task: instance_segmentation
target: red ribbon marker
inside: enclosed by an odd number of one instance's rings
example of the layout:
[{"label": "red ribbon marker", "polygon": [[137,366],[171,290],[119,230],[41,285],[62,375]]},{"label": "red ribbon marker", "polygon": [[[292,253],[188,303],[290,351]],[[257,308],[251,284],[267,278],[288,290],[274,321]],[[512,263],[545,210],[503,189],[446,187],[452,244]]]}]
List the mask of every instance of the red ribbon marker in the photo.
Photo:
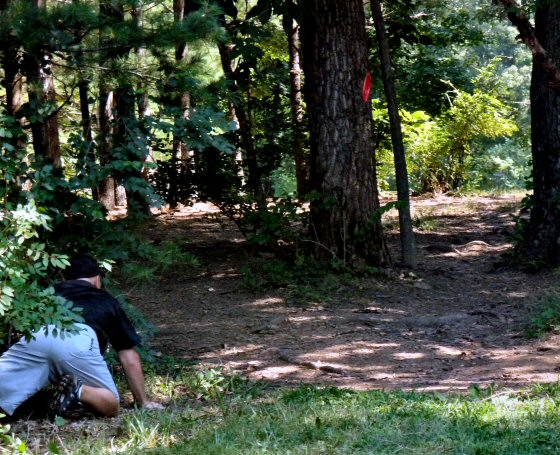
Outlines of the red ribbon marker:
[{"label": "red ribbon marker", "polygon": [[371,86],[371,73],[368,71],[365,77],[363,85],[363,89],[362,98],[364,102],[368,102],[370,94]]}]

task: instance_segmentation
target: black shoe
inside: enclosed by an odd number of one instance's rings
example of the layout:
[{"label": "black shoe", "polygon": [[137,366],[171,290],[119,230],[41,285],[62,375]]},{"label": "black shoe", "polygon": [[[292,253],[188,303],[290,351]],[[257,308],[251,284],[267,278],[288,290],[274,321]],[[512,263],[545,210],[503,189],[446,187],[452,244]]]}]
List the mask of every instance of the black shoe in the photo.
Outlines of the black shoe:
[{"label": "black shoe", "polygon": [[71,374],[64,374],[56,386],[54,395],[50,402],[48,411],[50,419],[54,420],[56,416],[66,417],[69,412],[80,405],[78,394],[80,387],[81,389],[82,384],[80,380]]}]

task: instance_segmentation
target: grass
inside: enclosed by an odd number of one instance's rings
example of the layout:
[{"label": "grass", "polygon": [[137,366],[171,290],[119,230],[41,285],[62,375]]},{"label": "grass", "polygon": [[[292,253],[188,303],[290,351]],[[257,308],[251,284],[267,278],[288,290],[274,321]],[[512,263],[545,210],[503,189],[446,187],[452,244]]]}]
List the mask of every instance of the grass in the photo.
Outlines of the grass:
[{"label": "grass", "polygon": [[538,338],[551,333],[558,333],[560,330],[560,295],[557,293],[547,293],[534,302],[531,307],[531,316],[530,321],[526,329],[526,335],[530,338]]},{"label": "grass", "polygon": [[[336,388],[322,388],[302,386],[294,390],[283,391],[267,389],[236,377],[229,377],[219,370],[197,370],[189,365],[164,378],[148,372],[148,382],[154,393],[169,401],[166,411],[127,411],[120,420],[95,420],[75,423],[69,422],[47,435],[44,444],[33,453],[86,454],[108,454],[113,453],[161,455],[184,454],[210,455],[215,454],[376,454],[473,454],[560,454],[560,384],[538,386],[519,392],[472,388],[469,394],[455,394],[371,391],[357,392]],[[34,439],[38,436],[31,433],[15,437]]]}]

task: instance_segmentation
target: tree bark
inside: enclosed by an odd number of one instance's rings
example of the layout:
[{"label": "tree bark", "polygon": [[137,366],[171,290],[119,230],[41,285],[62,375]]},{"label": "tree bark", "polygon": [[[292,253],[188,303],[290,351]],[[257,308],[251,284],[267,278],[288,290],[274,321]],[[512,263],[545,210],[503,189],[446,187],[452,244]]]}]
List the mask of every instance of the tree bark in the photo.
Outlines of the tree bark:
[{"label": "tree bark", "polygon": [[[113,94],[108,87],[102,74],[100,81],[99,87],[99,108],[98,112],[99,120],[99,135],[98,142],[99,158],[101,166],[107,165],[110,162],[113,148],[112,135],[113,98]],[[116,191],[114,178],[108,175],[100,184],[96,190],[99,200],[107,210],[113,210],[116,205]]]},{"label": "tree bark", "polygon": [[[25,56],[22,70],[27,78],[29,104],[37,104],[36,108],[49,106],[48,113],[39,120],[29,122],[31,126],[33,147],[35,154],[42,157],[57,168],[61,167],[60,147],[58,123],[58,117],[56,109],[56,95],[52,65],[52,55],[46,50],[42,48],[28,50]],[[46,0],[35,0],[34,4],[39,15],[41,10],[46,8]]]},{"label": "tree bark", "polygon": [[[528,257],[543,261],[549,264],[556,264],[560,262],[560,207],[558,203],[560,196],[560,98],[557,91],[551,83],[547,65],[538,57],[534,55],[531,89],[532,133],[533,182],[534,190],[533,201],[534,205],[531,211],[527,247]],[[536,38],[543,48],[547,49],[549,57],[557,68],[560,61],[560,3],[546,0],[538,0],[536,4],[535,24]]]},{"label": "tree bark", "polygon": [[288,37],[290,74],[290,99],[293,135],[292,144],[292,153],[294,158],[296,170],[296,179],[298,196],[300,199],[305,198],[309,191],[309,162],[308,157],[305,151],[305,146],[303,131],[303,108],[302,85],[299,42],[299,27],[295,22]]},{"label": "tree bark", "polygon": [[410,210],[409,182],[405,152],[395,84],[394,74],[391,63],[389,44],[386,36],[381,0],[371,0],[371,9],[377,35],[383,82],[388,107],[394,158],[398,201],[402,203],[398,206],[399,216],[401,250],[402,262],[405,267],[415,268],[417,262],[415,241]]},{"label": "tree bark", "polygon": [[[108,165],[112,158],[114,142],[113,138],[115,117],[115,95],[111,87],[109,86],[108,77],[102,73],[99,80],[99,136],[98,141],[99,159],[101,166]],[[112,4],[111,0],[100,0],[99,5],[99,14],[102,23],[117,24],[124,21],[124,13],[121,5],[116,5]],[[99,195],[99,201],[104,205],[107,210],[111,210],[115,208],[116,204],[116,184],[114,176],[108,175],[103,182],[100,183],[98,191]],[[100,56],[100,65],[108,67],[111,60],[120,57],[122,50],[113,47],[110,39],[102,28],[100,35],[100,47],[109,49]]]},{"label": "tree bark", "polygon": [[22,77],[19,71],[18,43],[10,42],[2,43],[1,55],[2,54],[1,66],[4,71],[4,77],[2,81],[2,84],[6,92],[6,114],[15,117],[18,113],[23,103],[23,90]]},{"label": "tree bark", "polygon": [[370,264],[381,265],[389,262],[389,255],[383,237],[380,216],[373,143],[371,105],[362,101],[361,94],[363,81],[368,68],[367,41],[363,3],[358,0],[309,0],[302,21],[301,36],[305,77],[305,92],[309,120],[312,185],[319,197],[311,201],[311,233],[315,241],[315,255],[321,259],[338,259],[347,264],[361,258]]},{"label": "tree bark", "polygon": [[[194,162],[189,154],[188,146],[179,134],[175,134],[173,138],[173,148],[172,165],[170,169],[172,174],[170,177],[171,182],[178,182],[181,175],[186,175],[190,167],[194,167]],[[181,130],[181,123],[188,117],[188,113],[190,106],[190,94],[186,92],[177,94],[175,88],[169,87],[172,94],[172,100],[173,106],[181,113],[176,115],[175,122],[175,131]],[[189,13],[195,10],[198,6],[187,0],[173,0],[174,21],[178,23],[182,22]],[[175,63],[180,66],[186,59],[188,51],[188,45],[184,42],[176,43],[175,50]],[[181,200],[179,189],[172,184],[169,189],[167,201],[172,208],[176,207]]]},{"label": "tree bark", "polygon": [[229,83],[232,94],[231,101],[239,127],[239,133],[241,145],[245,151],[245,162],[247,166],[247,185],[249,190],[253,195],[256,201],[260,204],[264,202],[264,191],[262,187],[261,176],[255,149],[251,123],[250,110],[244,106],[243,102],[240,98],[240,91],[232,65],[231,50],[230,45],[223,43],[219,43],[219,51],[223,70],[225,78]]}]

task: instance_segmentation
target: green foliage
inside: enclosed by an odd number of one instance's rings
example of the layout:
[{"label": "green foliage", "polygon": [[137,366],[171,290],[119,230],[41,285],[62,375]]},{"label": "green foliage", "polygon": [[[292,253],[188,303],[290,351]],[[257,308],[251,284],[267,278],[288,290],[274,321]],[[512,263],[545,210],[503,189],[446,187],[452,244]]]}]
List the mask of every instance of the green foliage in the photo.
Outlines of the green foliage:
[{"label": "green foliage", "polygon": [[[478,69],[485,67],[496,55],[505,56],[497,69],[497,76],[506,81],[509,87],[516,92],[515,102],[527,101],[529,77],[518,77],[531,71],[531,54],[524,46],[520,46],[516,38],[517,32],[503,15],[502,6],[485,0],[475,0],[468,2],[457,0],[433,0],[428,3],[415,0],[392,0],[384,2],[384,13],[398,88],[399,101],[403,109],[410,111],[426,111],[432,118],[440,115],[448,106],[447,92],[449,86],[443,81],[449,81],[461,91],[471,92],[473,88],[472,79],[476,77]],[[370,51],[373,66],[377,68],[379,64],[376,47],[372,46]],[[383,94],[379,78],[373,92]]]},{"label": "green foliage", "polygon": [[[150,174],[150,180],[157,194],[174,207],[179,203],[189,204],[195,196],[202,200],[222,200],[241,190],[242,183],[239,175],[239,166],[234,157],[234,147],[228,138],[234,126],[222,113],[200,107],[189,112],[189,117],[177,120],[173,123],[162,121],[154,125],[154,136],[159,139],[151,144],[153,149],[158,152],[159,158],[155,171]],[[185,160],[178,160],[173,153],[173,140],[180,140],[190,146],[194,156]],[[171,108],[170,113],[175,112]]]},{"label": "green foliage", "polygon": [[[50,230],[49,218],[38,211],[32,199],[26,206],[18,205],[17,210],[0,212],[0,268],[1,272],[0,279],[0,343],[6,343],[12,335],[12,330],[27,337],[43,326],[52,324],[64,329],[70,329],[74,321],[81,319],[71,308],[71,304],[56,296],[53,288],[47,286],[47,276],[51,269],[63,268],[69,263],[65,256],[48,252],[44,243],[39,242],[38,230]],[[52,332],[58,334],[56,329]]]},{"label": "green foliage", "polygon": [[302,225],[308,217],[306,211],[302,210],[301,203],[290,198],[276,200],[265,205],[258,206],[253,203],[252,198],[233,193],[226,199],[213,199],[212,201],[220,210],[223,214],[233,221],[246,239],[255,245],[273,247],[280,245],[292,244],[300,239]]},{"label": "green foliage", "polygon": [[413,220],[413,226],[418,230],[424,232],[429,232],[436,231],[438,227],[437,218],[433,216],[425,216],[420,213],[415,213]]},{"label": "green foliage", "polygon": [[211,368],[209,369],[201,369],[196,371],[191,375],[187,376],[185,384],[193,395],[198,399],[223,402],[225,395],[231,394],[235,392],[243,381],[239,376],[231,376],[226,374],[222,368]]},{"label": "green foliage", "polygon": [[19,181],[20,177],[26,175],[28,168],[27,162],[28,154],[24,146],[27,142],[27,138],[19,123],[15,118],[4,115],[0,112],[0,201],[7,207],[15,202],[19,202],[18,197],[20,193]]},{"label": "green foliage", "polygon": [[241,273],[243,277],[243,283],[246,288],[252,292],[258,292],[271,287],[275,288],[288,286],[292,285],[298,281],[297,276],[297,272],[286,262],[278,260],[258,260],[253,263],[245,266],[241,268]]},{"label": "green foliage", "polygon": [[[0,423],[0,453],[4,454],[4,453],[13,455],[18,454],[28,454],[27,447],[26,443],[19,438],[10,433],[10,425]],[[0,413],[0,419],[6,415]]]},{"label": "green foliage", "polygon": [[[390,135],[388,111],[385,103],[378,99],[373,99],[373,115],[375,131],[374,139],[378,146],[376,153],[378,179],[378,183],[382,189],[387,190],[396,188],[394,160]],[[423,111],[409,112],[400,109],[401,124],[406,147],[412,147],[425,137],[429,137],[435,126],[435,122]],[[410,169],[410,151],[409,153],[407,165]]]},{"label": "green foliage", "polygon": [[485,138],[495,139],[501,136],[509,136],[518,129],[508,117],[510,111],[497,99],[491,95],[476,90],[473,94],[455,91],[455,97],[452,107],[438,119],[429,137],[424,137],[410,149],[412,167],[411,174],[416,177],[422,191],[446,191],[452,189],[457,189],[466,182],[473,155],[476,151],[476,144],[475,140]]},{"label": "green foliage", "polygon": [[560,295],[554,293],[550,294],[547,294],[531,305],[530,320],[526,329],[526,335],[530,338],[538,338],[551,333],[557,333],[560,329]]},{"label": "green foliage", "polygon": [[[329,302],[336,299],[338,294],[343,291],[348,284],[360,279],[357,273],[353,274],[339,264],[334,262],[329,264],[320,263],[310,256],[302,252],[292,259],[266,258],[268,259],[258,258],[251,261],[241,269],[244,287],[251,292],[262,292],[268,289],[281,289],[284,293],[284,299],[288,305],[308,305],[312,302]],[[361,272],[367,276],[376,274],[380,271],[372,267]]]},{"label": "green foliage", "polygon": [[292,157],[288,158],[285,158],[280,166],[274,170],[271,176],[274,193],[275,198],[295,197],[297,193],[297,184],[295,174],[295,163]]},{"label": "green foliage", "polygon": [[468,179],[465,183],[465,190],[491,190],[506,191],[514,189],[524,188],[527,177],[530,175],[530,147],[519,137],[505,138],[502,142],[498,143],[474,155],[469,167],[468,174]]},{"label": "green foliage", "polygon": [[[509,187],[520,184],[526,172],[529,150],[519,141],[504,142],[504,138],[511,136],[519,130],[512,116],[512,110],[499,99],[504,97],[505,88],[495,80],[494,72],[499,59],[482,70],[473,83],[475,87],[471,94],[452,87],[452,91],[448,94],[451,106],[439,116],[433,119],[423,112],[412,113],[401,111],[411,186],[420,192],[443,192],[460,188],[477,189],[492,187]],[[392,161],[387,139],[381,139],[379,155],[382,166],[380,172],[380,180],[387,187],[393,184],[393,175],[388,167]],[[377,122],[383,125],[387,122],[384,110],[379,106],[375,111]],[[516,146],[516,154],[511,153]]]},{"label": "green foliage", "polygon": [[196,269],[200,267],[200,261],[198,257],[184,250],[179,242],[172,240],[166,240],[156,244],[137,238],[137,244],[135,249],[131,250],[128,258],[122,265],[119,270],[124,276],[126,280],[140,283],[157,281],[165,277],[181,276],[188,270]]}]

